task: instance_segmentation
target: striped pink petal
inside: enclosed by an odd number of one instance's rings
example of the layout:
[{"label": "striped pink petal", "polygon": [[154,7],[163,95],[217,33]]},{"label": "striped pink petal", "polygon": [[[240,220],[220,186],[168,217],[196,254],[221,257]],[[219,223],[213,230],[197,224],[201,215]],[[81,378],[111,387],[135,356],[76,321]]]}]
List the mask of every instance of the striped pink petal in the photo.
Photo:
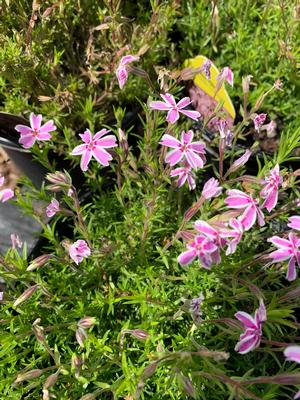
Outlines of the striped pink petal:
[{"label": "striped pink petal", "polygon": [[10,189],[4,189],[0,191],[0,201],[3,203],[14,197],[14,191]]},{"label": "striped pink petal", "polygon": [[160,94],[160,95],[163,99],[169,106],[173,108],[174,107],[176,107],[176,102],[173,95],[172,95],[168,93],[164,94]]},{"label": "striped pink petal", "polygon": [[190,110],[186,110],[180,109],[179,112],[190,118],[194,120],[198,120],[201,116],[201,115],[198,111]]},{"label": "striped pink petal", "polygon": [[175,123],[179,118],[179,113],[176,109],[172,109],[168,111],[166,121],[167,119],[167,122],[171,123]]},{"label": "striped pink petal", "polygon": [[173,109],[172,106],[164,102],[160,101],[151,101],[149,105],[150,109],[157,110],[166,111],[172,109]]},{"label": "striped pink petal", "polygon": [[290,262],[289,260],[288,266],[286,278],[288,281],[292,281],[296,279],[297,275],[295,264],[296,264],[296,259],[295,257],[291,257]]},{"label": "striped pink petal", "polygon": [[299,230],[300,232],[300,216],[294,216],[290,217],[288,221],[289,221],[288,226],[289,227],[292,229]]},{"label": "striped pink petal", "polygon": [[86,171],[88,169],[88,165],[91,159],[92,155],[92,151],[88,149],[83,154],[81,158],[80,166],[81,166],[82,171]]},{"label": "striped pink petal", "polygon": [[300,363],[300,346],[294,345],[293,345],[286,347],[286,349],[284,350],[284,354],[287,359],[287,361],[291,361],[295,362]]},{"label": "striped pink petal", "polygon": [[181,146],[181,144],[179,140],[172,136],[168,134],[164,134],[160,142],[160,144],[168,147],[175,148],[180,148]]},{"label": "striped pink petal", "polygon": [[182,151],[178,149],[175,149],[166,154],[165,161],[165,162],[171,164],[169,165],[173,166],[179,162],[183,157],[183,153]]},{"label": "striped pink petal", "polygon": [[235,317],[247,328],[257,329],[258,327],[257,323],[253,317],[249,314],[245,312],[241,311],[240,311],[236,313],[235,312]]},{"label": "striped pink petal", "polygon": [[178,109],[184,108],[188,106],[190,103],[191,105],[191,99],[188,97],[184,97],[184,98],[180,100],[177,104]]},{"label": "striped pink petal", "polygon": [[179,255],[178,260],[179,264],[183,265],[187,265],[194,261],[194,260],[196,257],[196,251],[194,250],[189,250],[184,252]]},{"label": "striped pink petal", "polygon": [[96,145],[92,152],[93,155],[97,161],[101,164],[105,166],[108,166],[110,161],[112,160],[112,156],[105,150],[101,147],[97,146]]}]

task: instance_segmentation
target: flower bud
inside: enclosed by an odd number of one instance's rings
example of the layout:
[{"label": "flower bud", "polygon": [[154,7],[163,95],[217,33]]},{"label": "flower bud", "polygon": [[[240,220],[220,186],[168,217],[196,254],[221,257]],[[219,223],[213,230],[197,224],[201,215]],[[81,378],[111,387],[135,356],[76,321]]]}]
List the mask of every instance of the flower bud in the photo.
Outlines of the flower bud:
[{"label": "flower bud", "polygon": [[244,94],[248,94],[249,92],[249,88],[251,80],[254,77],[251,75],[247,75],[249,76],[243,77],[242,84],[242,86]]},{"label": "flower bud", "polygon": [[33,370],[26,372],[22,374],[18,374],[17,377],[14,382],[14,385],[18,385],[17,384],[26,380],[30,380],[36,378],[37,378],[42,375],[42,370],[40,369],[33,369]]},{"label": "flower bud", "polygon": [[122,129],[119,128],[118,131],[118,136],[120,148],[124,151],[125,155],[129,154],[128,153],[129,148],[127,139],[125,133]]},{"label": "flower bud", "polygon": [[244,154],[233,163],[228,170],[225,176],[227,176],[231,173],[235,172],[237,170],[245,164],[246,164],[252,154],[252,151],[248,149],[247,149]]},{"label": "flower bud", "polygon": [[38,288],[38,287],[37,283],[36,285],[30,287],[23,292],[21,296],[20,295],[14,303],[13,306],[16,307],[23,302],[30,298],[35,292]]},{"label": "flower bud", "polygon": [[78,328],[76,331],[76,335],[75,333],[76,339],[77,341],[81,348],[82,347],[83,349],[84,345],[84,342],[87,338],[88,336],[86,332],[83,328],[79,327]]},{"label": "flower bud", "polygon": [[96,323],[96,319],[93,317],[86,317],[82,318],[78,323],[78,326],[84,329],[87,329],[94,325]]},{"label": "flower bud", "polygon": [[46,175],[46,179],[50,182],[54,184],[53,185],[49,185],[47,188],[52,191],[54,191],[54,192],[63,190],[65,188],[69,188],[72,184],[72,180],[69,174],[65,171],[64,173],[60,171],[56,171],[55,173],[50,173]]},{"label": "flower bud", "polygon": [[56,382],[59,376],[60,370],[58,370],[58,371],[53,374],[52,374],[47,378],[43,387],[43,389],[47,389],[53,386]]},{"label": "flower bud", "polygon": [[32,271],[43,266],[48,262],[52,255],[50,254],[44,254],[34,259],[30,264],[26,270],[27,271]]}]

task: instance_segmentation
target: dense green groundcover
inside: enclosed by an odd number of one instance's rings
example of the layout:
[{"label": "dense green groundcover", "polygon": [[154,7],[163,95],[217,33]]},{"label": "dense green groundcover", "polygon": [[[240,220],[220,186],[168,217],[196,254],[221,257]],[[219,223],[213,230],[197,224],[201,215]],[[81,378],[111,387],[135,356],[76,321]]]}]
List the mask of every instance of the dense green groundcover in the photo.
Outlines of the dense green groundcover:
[{"label": "dense green groundcover", "polygon": [[[147,80],[132,74],[123,90],[119,89],[114,71],[122,55],[140,53],[140,67],[148,73],[156,92],[160,93],[157,75],[160,71],[173,93],[178,94],[174,81],[167,79],[168,72],[180,69],[185,58],[202,54],[214,61],[218,67],[229,65],[235,74],[234,89],[229,89],[238,113],[243,97],[241,85],[243,75],[253,75],[248,108],[280,78],[283,91],[271,91],[260,111],[280,120],[284,140],[274,158],[287,175],[291,168],[287,161],[300,140],[298,111],[300,107],[298,66],[300,43],[299,21],[300,11],[298,1],[271,0],[267,1],[243,0],[209,1],[175,0],[127,1],[61,0],[43,1],[3,0],[0,5],[0,110],[29,117],[30,112],[41,113],[47,120],[52,118],[58,128],[49,144],[34,147],[32,152],[52,173],[59,168],[52,154],[67,159],[73,168],[78,166],[79,158],[70,156],[70,152],[78,143],[78,134],[88,127],[94,132],[108,126],[116,134],[124,121],[130,147],[128,159],[120,165],[125,150],[119,148],[110,167],[103,168],[93,160],[79,193],[83,223],[78,222],[78,210],[66,192],[61,192],[60,203],[77,213],[74,219],[60,212],[46,225],[44,211],[36,210],[33,201],[39,199],[49,203],[54,193],[44,188],[39,192],[24,178],[22,182],[28,194],[17,194],[18,202],[25,212],[34,215],[43,227],[40,254],[55,254],[42,268],[28,272],[29,259],[24,248],[22,257],[13,248],[0,259],[0,271],[8,286],[1,303],[0,336],[0,397],[4,399],[37,399],[49,396],[59,399],[153,399],[272,399],[291,398],[297,387],[282,385],[300,383],[299,377],[292,382],[280,378],[243,384],[238,382],[297,371],[297,365],[285,362],[282,352],[285,343],[298,343],[299,283],[285,280],[285,273],[269,263],[252,261],[272,246],[265,240],[285,228],[289,213],[281,213],[275,222],[248,232],[236,253],[208,271],[195,262],[186,268],[177,263],[178,254],[185,249],[180,240],[166,250],[165,246],[178,229],[184,213],[200,195],[204,181],[217,171],[210,160],[199,174],[195,192],[176,189],[165,172],[158,143],[166,129],[164,115],[151,113],[145,104],[150,94]],[[262,295],[269,315],[263,331],[264,342],[256,351],[242,356],[233,350],[241,331],[233,316],[239,309],[253,314]],[[75,268],[66,251],[66,240],[74,241],[83,238],[91,242],[92,255]],[[225,209],[223,198],[215,198],[204,203],[197,217],[207,221]],[[186,301],[198,296],[204,294],[202,323],[194,324]],[[299,197],[296,176],[289,175],[286,191],[280,199],[279,209]],[[87,316],[95,318],[95,324],[86,330],[88,335],[81,347],[75,337],[78,321]],[[37,283],[39,287],[32,296],[18,306],[13,306],[14,301],[29,287]],[[273,164],[272,156],[256,167],[261,177]],[[149,335],[142,341],[137,332],[125,333],[125,329],[146,331]],[[75,187],[77,175],[70,171]],[[53,382],[44,385],[51,373]],[[180,128],[191,127],[186,120]],[[33,376],[23,375],[34,369]]]}]

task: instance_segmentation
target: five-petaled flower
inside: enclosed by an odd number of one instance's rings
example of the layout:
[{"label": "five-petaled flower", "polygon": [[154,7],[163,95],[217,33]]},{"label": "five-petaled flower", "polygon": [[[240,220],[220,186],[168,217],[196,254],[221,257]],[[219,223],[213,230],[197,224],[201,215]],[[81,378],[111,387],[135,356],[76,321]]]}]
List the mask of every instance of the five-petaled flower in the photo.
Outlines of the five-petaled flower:
[{"label": "five-petaled flower", "polygon": [[163,135],[160,144],[164,146],[174,148],[166,156],[165,161],[172,166],[178,163],[184,158],[190,166],[190,167],[195,169],[203,167],[206,161],[205,154],[205,144],[201,142],[192,142],[193,138],[193,132],[190,130],[186,133],[183,131],[181,135],[181,141],[172,136],[168,134]]},{"label": "five-petaled flower", "polygon": [[279,165],[277,163],[276,166],[271,170],[270,171],[270,175],[264,179],[265,187],[261,190],[260,195],[263,199],[265,199],[264,203],[262,204],[262,208],[266,208],[269,212],[276,206],[278,199],[278,190],[280,185],[282,181],[282,177],[280,175]]},{"label": "five-petaled flower", "polygon": [[255,223],[257,218],[259,226],[263,226],[265,224],[264,220],[264,216],[258,204],[258,200],[252,198],[252,196],[245,193],[237,189],[227,190],[228,197],[224,200],[228,207],[235,209],[244,209],[243,214],[239,218],[239,219],[243,226],[244,230],[249,230]]},{"label": "five-petaled flower", "polygon": [[77,240],[76,242],[69,246],[69,254],[71,258],[77,265],[83,261],[83,259],[89,257],[91,253],[91,251],[87,243],[83,240]]},{"label": "five-petaled flower", "polygon": [[84,143],[75,147],[71,153],[71,155],[82,155],[81,160],[80,166],[83,172],[88,169],[88,164],[93,156],[101,165],[108,166],[110,161],[112,160],[112,156],[104,149],[109,148],[117,147],[116,138],[114,135],[110,135],[103,137],[105,135],[110,131],[106,129],[102,129],[93,136],[90,130],[86,129],[85,133],[79,135],[82,139]]},{"label": "five-petaled flower", "polygon": [[[8,188],[0,190],[0,201],[3,203],[7,201],[13,197],[14,197],[14,191],[11,189]],[[4,185],[5,181],[5,177],[0,175],[0,187],[2,187]]]},{"label": "five-petaled flower", "polygon": [[120,89],[122,89],[124,86],[128,78],[129,66],[130,62],[131,63],[139,60],[141,58],[139,56],[127,55],[123,57],[122,57],[118,66],[116,70],[116,74],[118,81]]},{"label": "five-petaled flower", "polygon": [[237,312],[235,316],[244,326],[244,332],[240,336],[239,341],[235,347],[235,351],[239,352],[241,354],[245,354],[259,347],[261,339],[262,333],[262,323],[267,320],[266,310],[263,302],[261,299],[259,308],[255,312],[254,317],[245,312],[241,311]]},{"label": "five-petaled flower", "polygon": [[154,101],[150,102],[149,107],[154,110],[168,111],[166,120],[170,123],[175,123],[179,118],[180,113],[194,120],[198,120],[200,116],[200,112],[193,110],[185,110],[184,108],[191,104],[191,100],[189,97],[185,97],[177,103],[172,95],[168,93],[160,95],[164,101]]},{"label": "five-petaled flower", "polygon": [[277,236],[274,236],[268,239],[268,241],[275,245],[279,249],[270,253],[269,257],[273,259],[273,262],[285,261],[289,260],[286,278],[290,281],[295,280],[297,275],[296,270],[296,263],[300,268],[300,239],[296,236],[294,232],[290,232],[287,239],[281,238]]},{"label": "five-petaled flower", "polygon": [[214,242],[203,235],[195,236],[193,241],[187,244],[188,250],[180,254],[178,258],[178,262],[182,265],[187,265],[191,263],[198,257],[201,265],[206,269],[210,269],[211,265],[215,262],[212,255],[218,251],[218,246]]},{"label": "five-petaled flower", "polygon": [[188,182],[189,190],[194,190],[196,186],[195,177],[195,175],[191,167],[191,166],[186,163],[184,163],[184,165],[180,167],[174,169],[170,172],[170,176],[173,177],[178,176],[177,185],[179,187],[181,187],[186,181]]},{"label": "five-petaled flower", "polygon": [[48,218],[50,218],[54,216],[54,215],[60,211],[60,208],[59,203],[54,197],[49,204],[46,209],[46,214]]},{"label": "five-petaled flower", "polygon": [[[227,247],[226,251],[226,255],[228,255],[233,254],[236,250],[237,246],[240,242],[242,238],[244,232],[244,228],[242,222],[237,219],[231,219],[228,224],[228,227],[232,228],[230,229],[225,229],[221,231],[220,236],[226,240]],[[233,240],[228,240],[231,238]]]},{"label": "five-petaled flower", "polygon": [[19,141],[19,143],[23,145],[24,148],[29,148],[33,146],[36,140],[43,141],[47,141],[51,139],[51,132],[56,130],[56,127],[51,119],[48,122],[41,126],[42,118],[41,114],[36,115],[32,112],[30,115],[30,127],[23,125],[16,125],[15,128],[21,135]]}]

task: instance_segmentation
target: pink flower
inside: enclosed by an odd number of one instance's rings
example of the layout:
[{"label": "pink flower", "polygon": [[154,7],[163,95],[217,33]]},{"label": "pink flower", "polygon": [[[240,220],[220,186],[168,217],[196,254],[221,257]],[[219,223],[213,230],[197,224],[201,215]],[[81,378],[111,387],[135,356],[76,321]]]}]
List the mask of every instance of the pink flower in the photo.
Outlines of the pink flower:
[{"label": "pink flower", "polygon": [[274,236],[268,239],[268,241],[274,244],[278,249],[271,253],[269,257],[273,259],[273,262],[285,261],[289,260],[287,274],[286,279],[290,281],[295,280],[297,275],[295,265],[296,267],[296,263],[300,268],[300,239],[293,232],[289,232],[288,239],[281,238],[277,236]]},{"label": "pink flower", "polygon": [[282,182],[282,178],[280,175],[279,165],[277,163],[276,166],[271,170],[270,171],[270,175],[264,179],[265,186],[264,187],[260,193],[260,196],[264,199],[265,199],[264,203],[262,204],[262,208],[266,208],[269,212],[276,206],[278,199],[278,191],[279,187]]},{"label": "pink flower", "polygon": [[263,302],[261,299],[259,308],[255,312],[254,317],[245,312],[241,311],[237,312],[235,316],[244,326],[244,332],[240,335],[240,339],[235,347],[235,351],[239,352],[241,354],[245,354],[259,347],[261,339],[262,333],[262,323],[267,320],[266,310]]},{"label": "pink flower", "polygon": [[267,114],[263,113],[259,114],[256,114],[253,120],[255,129],[258,133],[259,132],[261,127],[265,121],[265,120],[267,116]]},{"label": "pink flower", "polygon": [[105,135],[109,132],[107,129],[103,129],[98,132],[93,136],[90,130],[86,129],[85,133],[79,135],[82,139],[84,143],[75,147],[71,153],[71,155],[82,155],[81,160],[80,166],[83,172],[88,169],[88,164],[93,156],[101,165],[108,166],[110,161],[112,160],[112,156],[104,149],[109,148],[117,147],[116,138],[114,135],[110,135],[103,137]]},{"label": "pink flower", "polygon": [[128,74],[129,70],[128,65],[133,62],[136,61],[137,61],[141,58],[138,56],[129,55],[122,57],[118,66],[116,70],[116,74],[118,81],[120,89],[122,89],[124,86],[128,78]]},{"label": "pink flower", "polygon": [[247,163],[247,162],[252,154],[252,151],[248,149],[247,149],[244,154],[235,161],[233,163],[230,167],[226,173],[226,176],[234,172]]},{"label": "pink flower", "polygon": [[212,65],[211,61],[207,59],[204,63],[202,67],[202,69],[205,75],[207,80],[210,80],[211,78],[211,71],[210,73],[211,65]]},{"label": "pink flower", "polygon": [[227,192],[228,196],[225,200],[225,202],[229,208],[240,209],[244,209],[243,214],[239,218],[239,219],[243,226],[246,231],[250,229],[255,223],[257,218],[259,226],[263,226],[265,223],[263,214],[258,205],[258,200],[253,199],[251,195],[248,195],[243,192],[239,190],[233,189],[235,190],[228,190]]},{"label": "pink flower", "polygon": [[[230,228],[233,228],[230,230],[223,230],[220,234],[221,238],[227,239],[226,241],[228,246],[226,251],[226,255],[228,255],[233,254],[236,250],[237,246],[240,242],[242,238],[244,232],[244,228],[242,223],[237,219],[231,219],[228,224]],[[232,238],[232,240],[228,240],[228,238]]]},{"label": "pink flower", "polygon": [[284,350],[284,354],[286,358],[287,361],[290,361],[300,363],[300,346],[294,345],[293,345],[286,347],[286,349]]},{"label": "pink flower", "polygon": [[161,145],[173,148],[174,150],[170,151],[166,156],[165,161],[166,162],[173,166],[178,163],[183,159],[185,159],[192,169],[202,168],[206,162],[205,153],[205,144],[201,142],[192,142],[193,136],[193,132],[190,130],[186,133],[183,131],[181,135],[181,141],[172,136],[168,134],[164,134],[160,142]]},{"label": "pink flower", "polygon": [[195,178],[195,174],[193,172],[191,167],[187,164],[188,165],[183,165],[182,167],[176,168],[170,172],[170,176],[173,177],[178,176],[177,185],[179,187],[181,187],[186,181],[188,182],[189,190],[194,190],[196,186]]},{"label": "pink flower", "polygon": [[300,216],[293,216],[289,218],[288,228],[289,226],[292,230],[293,229],[300,231]]},{"label": "pink flower", "polygon": [[219,184],[218,180],[214,178],[210,178],[204,185],[202,192],[202,195],[206,200],[214,197],[218,197],[221,193],[222,192],[222,188]]},{"label": "pink flower", "polygon": [[233,83],[234,77],[232,70],[228,67],[224,67],[219,74],[216,79],[219,81],[223,82],[222,83],[226,81],[233,87]]},{"label": "pink flower", "polygon": [[23,145],[24,148],[29,148],[33,146],[36,140],[43,141],[47,141],[51,139],[51,132],[56,130],[56,126],[54,125],[53,120],[49,120],[48,122],[41,126],[42,116],[41,114],[37,115],[31,112],[30,117],[30,123],[31,127],[23,125],[16,125],[15,128],[21,135],[19,141],[19,143]]},{"label": "pink flower", "polygon": [[219,231],[210,225],[206,222],[202,220],[197,220],[194,225],[196,230],[201,234],[205,236],[214,243],[217,247],[217,249],[210,255],[212,260],[214,264],[218,264],[221,262],[220,249],[221,248],[225,245],[226,241],[222,238]]},{"label": "pink flower", "polygon": [[54,197],[49,204],[46,209],[46,213],[47,217],[51,218],[52,217],[57,213],[61,210],[60,209],[59,203]]},{"label": "pink flower", "polygon": [[178,262],[182,265],[187,265],[193,262],[197,256],[199,259],[200,263],[204,268],[209,269],[213,263],[212,254],[218,250],[218,248],[213,242],[203,235],[197,235],[191,243],[187,244],[188,250],[180,254],[178,258]]},{"label": "pink flower", "polygon": [[84,258],[86,258],[90,256],[91,252],[90,248],[84,240],[79,240],[69,246],[69,254],[71,258],[77,265],[82,262]]},{"label": "pink flower", "polygon": [[20,238],[17,234],[14,233],[10,235],[12,246],[13,249],[16,249],[17,247],[21,248],[23,244],[23,243]]},{"label": "pink flower", "polygon": [[160,95],[164,101],[152,101],[149,105],[151,109],[155,110],[168,111],[167,118],[166,117],[167,122],[171,123],[175,123],[179,118],[179,114],[181,113],[194,120],[198,120],[201,114],[197,111],[191,110],[185,110],[183,109],[192,103],[189,97],[185,97],[177,103],[172,95],[168,93]]},{"label": "pink flower", "polygon": [[[0,201],[3,203],[7,201],[13,197],[14,197],[14,191],[12,189],[6,188],[8,189],[4,189],[0,190]],[[0,175],[0,187],[4,185],[5,181],[5,177]]]}]

